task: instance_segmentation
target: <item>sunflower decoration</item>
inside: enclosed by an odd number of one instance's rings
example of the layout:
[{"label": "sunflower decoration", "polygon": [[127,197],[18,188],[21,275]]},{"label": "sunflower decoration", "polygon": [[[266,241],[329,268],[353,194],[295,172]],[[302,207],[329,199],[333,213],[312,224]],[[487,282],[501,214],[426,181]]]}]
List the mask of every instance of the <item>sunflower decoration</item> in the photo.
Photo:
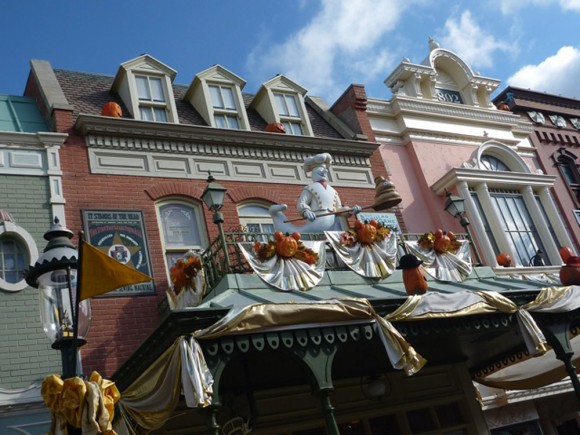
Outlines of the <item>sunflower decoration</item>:
[{"label": "sunflower decoration", "polygon": [[342,245],[348,247],[354,246],[357,242],[363,245],[369,245],[376,242],[381,242],[390,235],[391,229],[374,220],[364,222],[357,219],[355,226],[344,232],[340,236],[339,240]]},{"label": "sunflower decoration", "polygon": [[453,232],[449,231],[445,231],[438,229],[434,232],[425,233],[418,239],[418,245],[424,250],[429,251],[434,249],[438,254],[447,253],[456,254],[462,245]]},{"label": "sunflower decoration", "polygon": [[318,254],[311,249],[305,247],[300,239],[301,237],[300,233],[294,232],[291,236],[288,232],[284,235],[281,231],[274,232],[274,240],[271,240],[266,243],[261,243],[257,241],[254,244],[254,251],[258,259],[262,262],[266,261],[277,255],[284,259],[294,258],[310,265],[315,264],[318,260]]},{"label": "sunflower decoration", "polygon": [[183,259],[178,259],[174,265],[170,269],[170,276],[174,291],[177,295],[186,288],[191,288],[195,290],[195,278],[202,268],[201,258],[193,254],[189,254]]}]

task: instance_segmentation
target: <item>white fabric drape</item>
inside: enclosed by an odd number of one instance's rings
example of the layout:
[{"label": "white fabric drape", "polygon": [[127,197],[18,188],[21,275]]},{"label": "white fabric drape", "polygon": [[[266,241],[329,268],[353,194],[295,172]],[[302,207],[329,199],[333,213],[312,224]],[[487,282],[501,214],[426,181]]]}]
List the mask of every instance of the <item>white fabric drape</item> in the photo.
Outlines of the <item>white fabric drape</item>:
[{"label": "white fabric drape", "polygon": [[315,264],[311,265],[295,258],[282,258],[277,255],[263,262],[257,258],[253,247],[253,243],[247,242],[242,242],[238,243],[244,256],[256,274],[264,281],[268,284],[282,291],[291,291],[295,290],[306,291],[311,289],[317,285],[322,279],[324,275],[326,259],[326,254],[323,241],[304,241],[303,243],[306,248],[312,249],[318,256],[318,260]]},{"label": "white fabric drape", "polygon": [[428,251],[423,249],[416,241],[405,241],[404,243],[409,253],[413,254],[423,261],[423,266],[426,272],[437,280],[453,282],[462,282],[472,273],[472,266],[469,241],[461,240],[459,249],[455,254],[451,253],[438,253],[433,249]]},{"label": "white fabric drape", "polygon": [[367,245],[356,243],[352,246],[344,246],[340,241],[341,231],[326,231],[325,234],[333,249],[344,263],[352,270],[356,273],[364,277],[371,278],[384,278],[392,274],[396,267],[397,245],[397,237],[393,230],[382,241]]}]

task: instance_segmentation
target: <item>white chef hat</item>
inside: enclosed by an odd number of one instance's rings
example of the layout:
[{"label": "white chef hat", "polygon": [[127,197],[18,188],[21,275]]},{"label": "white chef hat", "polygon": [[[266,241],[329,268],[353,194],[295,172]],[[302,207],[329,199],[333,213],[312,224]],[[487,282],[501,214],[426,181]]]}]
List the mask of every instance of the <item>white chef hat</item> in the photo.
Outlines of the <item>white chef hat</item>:
[{"label": "white chef hat", "polygon": [[324,168],[329,168],[333,161],[331,155],[327,153],[322,153],[314,156],[308,157],[304,160],[304,168],[305,172],[310,172],[315,168],[321,166],[326,167]]}]

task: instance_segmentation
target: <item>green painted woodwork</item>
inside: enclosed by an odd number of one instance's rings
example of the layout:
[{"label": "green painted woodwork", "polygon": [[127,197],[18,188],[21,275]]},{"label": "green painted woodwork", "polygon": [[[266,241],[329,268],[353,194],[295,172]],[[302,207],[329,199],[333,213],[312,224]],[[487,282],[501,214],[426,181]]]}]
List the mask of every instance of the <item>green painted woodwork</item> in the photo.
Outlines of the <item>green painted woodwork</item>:
[{"label": "green painted woodwork", "polygon": [[[0,291],[0,388],[9,390],[28,387],[32,383],[41,382],[45,375],[60,371],[60,354],[52,349],[49,341],[42,330],[39,315],[39,300],[37,290],[29,287],[17,292]],[[43,236],[51,221],[51,215],[49,207],[49,196],[48,177],[0,175],[0,209],[8,211],[14,218],[17,224],[28,232],[34,239],[40,253],[46,243]]]},{"label": "green painted woodwork", "polygon": [[35,133],[41,131],[48,131],[45,123],[37,107],[34,99],[30,97],[0,95],[0,131],[23,132]]}]

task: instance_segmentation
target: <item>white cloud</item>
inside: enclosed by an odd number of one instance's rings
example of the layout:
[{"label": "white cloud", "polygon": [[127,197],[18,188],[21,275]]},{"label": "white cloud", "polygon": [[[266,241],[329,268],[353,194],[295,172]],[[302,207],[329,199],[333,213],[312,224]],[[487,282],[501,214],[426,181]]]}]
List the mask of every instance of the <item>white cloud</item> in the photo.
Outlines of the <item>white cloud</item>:
[{"label": "white cloud", "polygon": [[559,5],[562,10],[567,11],[575,11],[580,12],[580,0],[493,0],[493,4],[495,8],[500,10],[503,15],[508,15],[516,13],[520,11],[524,11],[530,7],[551,7],[556,4]]},{"label": "white cloud", "polygon": [[[283,43],[265,48],[263,44],[255,48],[248,58],[248,68],[255,74],[274,74],[280,72],[308,89],[311,95],[338,96],[349,83],[337,83],[337,76],[356,77],[359,81],[366,80],[373,74],[388,75],[387,69],[392,63],[392,57],[386,50],[377,50],[377,46],[385,34],[393,30],[398,23],[402,12],[410,3],[403,0],[322,0],[320,12],[307,24]],[[365,62],[359,61],[366,58]]]},{"label": "white cloud", "polygon": [[507,84],[513,86],[538,91],[567,96],[573,98],[580,98],[580,82],[577,77],[580,77],[580,47],[565,46],[559,49],[556,54],[547,58],[537,65],[526,65],[509,78],[507,80]]},{"label": "white cloud", "polygon": [[498,51],[503,51],[507,52],[515,50],[515,45],[504,43],[496,38],[491,34],[484,31],[474,20],[470,11],[464,11],[458,19],[453,17],[446,20],[444,29],[445,34],[441,39],[441,46],[453,51],[463,59],[473,68],[490,67],[493,65],[493,55]]},{"label": "white cloud", "polygon": [[565,10],[569,10],[576,11],[580,12],[580,0],[559,0],[560,6]]},{"label": "white cloud", "polygon": [[555,0],[494,0],[493,3],[495,9],[499,9],[503,15],[508,15],[516,13],[527,8],[531,6],[543,6],[553,2]]}]

